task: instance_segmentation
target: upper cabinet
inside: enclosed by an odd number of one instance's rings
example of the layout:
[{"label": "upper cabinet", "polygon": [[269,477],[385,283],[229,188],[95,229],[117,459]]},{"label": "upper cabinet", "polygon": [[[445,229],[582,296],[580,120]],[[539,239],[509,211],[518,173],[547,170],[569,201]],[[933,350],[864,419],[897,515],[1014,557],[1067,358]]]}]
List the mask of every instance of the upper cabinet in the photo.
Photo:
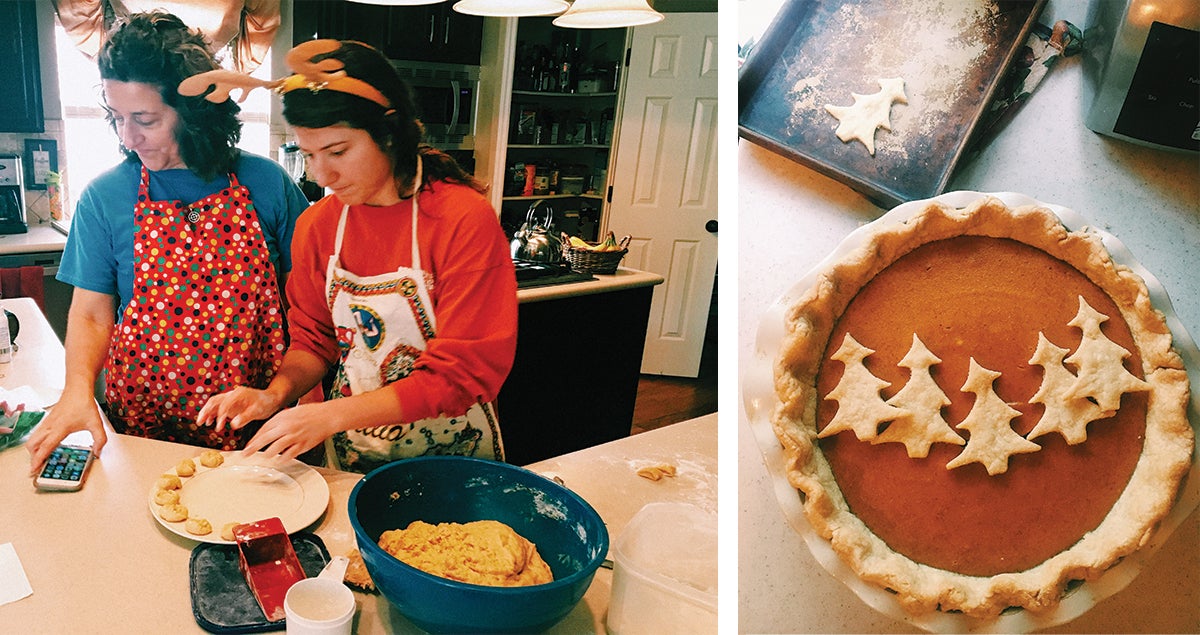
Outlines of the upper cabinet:
[{"label": "upper cabinet", "polygon": [[345,39],[361,41],[380,49],[389,59],[479,65],[484,18],[455,12],[450,2],[417,6],[384,6],[334,0],[307,2],[296,2],[294,6],[294,41],[298,43],[315,38]]},{"label": "upper cabinet", "polygon": [[513,56],[513,71],[509,122],[504,150],[505,175],[502,193],[501,222],[510,233],[527,217],[530,206],[544,200],[553,210],[556,229],[596,241],[608,197],[611,148],[620,113],[619,94],[623,82],[627,29],[565,29],[553,26],[551,18],[523,18],[519,20]]},{"label": "upper cabinet", "polygon": [[34,0],[7,0],[0,3],[0,82],[5,87],[0,92],[0,132],[24,132],[39,133],[44,132],[44,124],[37,37],[38,33]]}]

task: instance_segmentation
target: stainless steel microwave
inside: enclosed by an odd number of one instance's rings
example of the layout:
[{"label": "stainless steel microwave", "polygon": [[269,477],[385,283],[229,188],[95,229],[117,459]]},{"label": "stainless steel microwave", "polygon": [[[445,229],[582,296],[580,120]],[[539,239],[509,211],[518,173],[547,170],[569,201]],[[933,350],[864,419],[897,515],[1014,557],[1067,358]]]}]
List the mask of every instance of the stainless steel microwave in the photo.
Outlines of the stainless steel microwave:
[{"label": "stainless steel microwave", "polygon": [[479,66],[427,62],[393,61],[393,65],[404,80],[411,86],[420,118],[425,128],[427,143],[443,149],[473,149],[478,101]]}]

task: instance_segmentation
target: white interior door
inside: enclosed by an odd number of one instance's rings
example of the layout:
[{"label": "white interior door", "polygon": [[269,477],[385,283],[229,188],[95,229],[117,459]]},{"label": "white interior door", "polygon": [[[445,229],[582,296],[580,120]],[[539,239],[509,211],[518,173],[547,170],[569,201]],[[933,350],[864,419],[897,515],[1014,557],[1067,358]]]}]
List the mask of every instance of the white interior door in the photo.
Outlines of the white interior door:
[{"label": "white interior door", "polygon": [[717,263],[717,50],[717,13],[668,13],[659,24],[634,27],[611,184],[613,188],[607,225],[619,238],[628,233],[632,238],[624,266],[661,274],[666,282],[654,289],[642,373],[694,377],[698,374]]}]

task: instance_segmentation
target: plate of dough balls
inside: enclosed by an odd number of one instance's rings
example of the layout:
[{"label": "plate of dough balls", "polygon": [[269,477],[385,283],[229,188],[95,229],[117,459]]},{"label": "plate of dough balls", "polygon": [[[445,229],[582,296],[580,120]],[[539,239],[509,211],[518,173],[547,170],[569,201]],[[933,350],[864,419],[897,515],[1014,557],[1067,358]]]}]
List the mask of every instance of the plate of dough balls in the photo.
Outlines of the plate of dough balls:
[{"label": "plate of dough balls", "polygon": [[257,455],[244,459],[239,453],[206,449],[193,456],[184,456],[157,477],[149,492],[149,510],[158,523],[175,534],[196,541],[219,544],[235,544],[233,528],[240,524],[278,516],[289,534],[302,530],[320,518],[329,503],[328,483],[315,470],[299,461]]}]

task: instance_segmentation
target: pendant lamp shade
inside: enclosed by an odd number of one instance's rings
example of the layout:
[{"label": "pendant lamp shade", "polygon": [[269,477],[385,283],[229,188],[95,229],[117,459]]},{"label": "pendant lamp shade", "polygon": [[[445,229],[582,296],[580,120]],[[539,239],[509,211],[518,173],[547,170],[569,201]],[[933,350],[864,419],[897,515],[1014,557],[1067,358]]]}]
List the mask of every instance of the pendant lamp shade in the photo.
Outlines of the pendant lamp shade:
[{"label": "pendant lamp shade", "polygon": [[410,6],[436,4],[446,0],[350,0],[348,1],[364,4],[391,6]]},{"label": "pendant lamp shade", "polygon": [[628,27],[650,24],[663,20],[664,16],[651,8],[646,0],[575,0],[571,7],[563,14],[553,20],[553,24],[560,27],[575,28],[605,28]]},{"label": "pendant lamp shade", "polygon": [[453,5],[453,9],[457,12],[466,14],[493,17],[524,17],[557,15],[568,9],[569,3],[564,0],[460,0]]}]

